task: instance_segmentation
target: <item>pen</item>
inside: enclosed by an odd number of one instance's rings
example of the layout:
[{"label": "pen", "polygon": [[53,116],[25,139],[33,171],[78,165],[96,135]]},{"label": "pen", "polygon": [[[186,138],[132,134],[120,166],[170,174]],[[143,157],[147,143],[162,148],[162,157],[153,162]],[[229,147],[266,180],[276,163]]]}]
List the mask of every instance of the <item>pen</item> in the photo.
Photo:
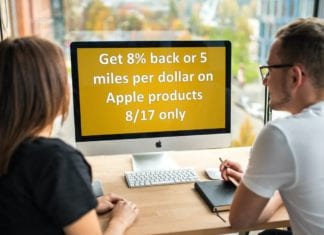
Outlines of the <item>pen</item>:
[{"label": "pen", "polygon": [[[219,159],[222,164],[224,161],[220,156]],[[226,170],[227,168],[227,166],[223,166],[225,167]]]},{"label": "pen", "polygon": [[[232,177],[231,176],[227,176],[230,181],[236,186],[238,186],[239,183]],[[224,161],[220,156],[219,158],[220,162],[223,163],[224,163]],[[224,169],[226,170],[228,168],[225,164]]]}]

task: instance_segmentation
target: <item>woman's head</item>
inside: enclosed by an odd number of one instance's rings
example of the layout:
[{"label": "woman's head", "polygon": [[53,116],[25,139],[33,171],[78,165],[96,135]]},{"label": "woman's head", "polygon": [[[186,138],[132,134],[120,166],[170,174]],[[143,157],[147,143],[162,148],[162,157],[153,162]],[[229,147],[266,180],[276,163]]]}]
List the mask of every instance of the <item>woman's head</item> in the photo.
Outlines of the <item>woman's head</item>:
[{"label": "woman's head", "polygon": [[52,123],[57,115],[62,114],[65,118],[68,110],[69,94],[66,67],[63,53],[60,47],[49,41],[41,38],[35,36],[14,39],[8,38],[0,43],[0,138],[2,143],[0,145],[0,175],[3,174],[7,166],[11,155],[14,150],[24,139],[35,136],[46,127]]}]

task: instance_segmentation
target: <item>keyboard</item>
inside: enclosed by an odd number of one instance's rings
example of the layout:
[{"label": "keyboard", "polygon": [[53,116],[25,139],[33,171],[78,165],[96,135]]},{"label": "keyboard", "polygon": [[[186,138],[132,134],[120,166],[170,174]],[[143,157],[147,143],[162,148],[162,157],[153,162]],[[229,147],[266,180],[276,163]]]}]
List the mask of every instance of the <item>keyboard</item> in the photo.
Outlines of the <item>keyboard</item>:
[{"label": "keyboard", "polygon": [[194,168],[188,167],[180,167],[182,168],[170,169],[160,169],[140,171],[129,171],[125,172],[125,178],[129,188],[142,187],[161,185],[167,185],[185,183],[189,183],[199,181],[197,174]]}]

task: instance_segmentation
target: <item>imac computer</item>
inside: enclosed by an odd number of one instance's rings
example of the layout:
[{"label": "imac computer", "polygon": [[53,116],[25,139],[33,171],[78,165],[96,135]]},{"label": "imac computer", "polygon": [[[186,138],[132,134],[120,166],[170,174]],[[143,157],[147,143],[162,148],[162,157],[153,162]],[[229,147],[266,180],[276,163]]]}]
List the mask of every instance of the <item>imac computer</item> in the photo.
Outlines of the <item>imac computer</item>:
[{"label": "imac computer", "polygon": [[75,133],[76,147],[87,156],[92,155],[132,154],[137,166],[153,160],[154,167],[162,166],[163,158],[171,151],[192,150],[228,147],[230,142],[231,125],[231,46],[230,41],[222,41],[84,41],[71,43],[71,56]]}]

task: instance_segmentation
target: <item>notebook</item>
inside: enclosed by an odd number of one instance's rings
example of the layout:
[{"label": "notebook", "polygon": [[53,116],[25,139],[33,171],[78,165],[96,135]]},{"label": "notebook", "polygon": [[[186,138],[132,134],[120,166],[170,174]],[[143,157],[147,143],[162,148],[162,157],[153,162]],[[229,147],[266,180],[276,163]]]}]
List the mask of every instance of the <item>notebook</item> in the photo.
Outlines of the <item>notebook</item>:
[{"label": "notebook", "polygon": [[195,182],[194,186],[196,190],[202,198],[205,201],[212,212],[216,212],[229,210],[233,199],[235,190],[236,190],[236,186],[231,182],[230,181],[218,180],[207,180],[209,181],[205,181]]}]

